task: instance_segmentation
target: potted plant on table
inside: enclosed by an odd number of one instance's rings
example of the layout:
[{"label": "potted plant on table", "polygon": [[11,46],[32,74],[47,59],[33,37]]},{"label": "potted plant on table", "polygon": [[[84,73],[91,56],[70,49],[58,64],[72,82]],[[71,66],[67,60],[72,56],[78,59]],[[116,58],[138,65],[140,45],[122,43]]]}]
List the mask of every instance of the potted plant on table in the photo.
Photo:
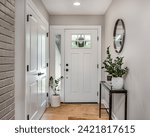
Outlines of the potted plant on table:
[{"label": "potted plant on table", "polygon": [[49,79],[49,85],[53,92],[52,96],[51,94],[51,100],[50,98],[51,105],[52,107],[56,107],[60,106],[60,94],[57,93],[57,91],[60,91],[60,82],[62,78],[63,80],[63,77],[61,77],[57,79],[55,79],[51,76]]},{"label": "potted plant on table", "polygon": [[109,75],[110,76],[112,77],[112,85],[114,89],[119,89],[123,88],[124,81],[123,76],[127,74],[128,72],[128,68],[126,67],[123,68],[122,65],[123,67],[123,61],[124,57],[117,57],[114,59],[112,59],[109,49],[111,47],[108,47],[107,50],[107,58],[104,60],[102,69],[105,69],[105,73],[106,71]]}]

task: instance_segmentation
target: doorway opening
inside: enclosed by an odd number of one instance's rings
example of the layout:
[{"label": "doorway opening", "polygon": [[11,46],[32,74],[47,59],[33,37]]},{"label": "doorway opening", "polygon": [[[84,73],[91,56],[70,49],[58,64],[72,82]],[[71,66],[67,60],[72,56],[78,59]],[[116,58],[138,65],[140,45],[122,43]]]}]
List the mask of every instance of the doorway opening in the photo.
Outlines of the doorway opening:
[{"label": "doorway opening", "polygon": [[[101,72],[100,68],[101,64],[101,26],[50,26],[50,64],[50,76],[52,76],[56,79],[62,76],[64,77],[61,82],[60,86],[59,93],[61,97],[61,102],[66,103],[74,103],[79,102],[83,103],[94,102],[98,103],[98,92],[99,88],[98,83],[101,79]],[[83,43],[84,45],[81,44]]]}]

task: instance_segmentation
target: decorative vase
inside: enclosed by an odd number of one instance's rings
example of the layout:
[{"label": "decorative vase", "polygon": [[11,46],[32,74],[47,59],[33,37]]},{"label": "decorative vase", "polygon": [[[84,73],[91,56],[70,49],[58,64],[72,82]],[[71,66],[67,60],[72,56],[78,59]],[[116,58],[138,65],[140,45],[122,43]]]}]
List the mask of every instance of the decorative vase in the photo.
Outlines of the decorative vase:
[{"label": "decorative vase", "polygon": [[124,83],[124,79],[121,77],[112,77],[112,85],[113,89],[114,89],[118,90],[123,88]]},{"label": "decorative vase", "polygon": [[50,103],[51,101],[51,107],[59,107],[60,105],[60,95],[58,94],[57,95],[53,95],[52,94],[51,99]]}]

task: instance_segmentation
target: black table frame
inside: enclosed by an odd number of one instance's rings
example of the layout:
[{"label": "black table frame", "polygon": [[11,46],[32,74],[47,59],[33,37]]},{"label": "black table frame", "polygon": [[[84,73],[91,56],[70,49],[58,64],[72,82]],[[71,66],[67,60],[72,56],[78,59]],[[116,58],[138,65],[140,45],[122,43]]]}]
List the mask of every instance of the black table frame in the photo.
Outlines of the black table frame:
[{"label": "black table frame", "polygon": [[[99,99],[99,118],[101,118],[101,111],[102,109],[106,109],[107,113],[108,112],[109,116],[109,120],[111,120],[112,119],[111,114],[112,116],[112,94],[124,94],[125,96],[125,108],[124,115],[124,119],[127,120],[127,90],[124,89],[116,90],[113,89],[112,86],[108,85],[105,81],[101,81],[100,83],[100,87],[99,92],[100,92]],[[101,102],[102,98],[101,100],[102,96],[101,98],[102,94],[102,86],[107,90],[109,91],[109,108],[102,108],[101,106]],[[107,111],[108,109],[109,111]]]}]

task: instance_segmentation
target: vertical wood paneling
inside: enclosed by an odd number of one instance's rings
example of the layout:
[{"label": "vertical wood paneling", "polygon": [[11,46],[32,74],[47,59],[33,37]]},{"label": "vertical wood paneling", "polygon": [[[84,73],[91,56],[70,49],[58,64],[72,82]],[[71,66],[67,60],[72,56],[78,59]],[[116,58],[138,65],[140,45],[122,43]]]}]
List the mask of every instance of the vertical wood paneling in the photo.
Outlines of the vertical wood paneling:
[{"label": "vertical wood paneling", "polygon": [[15,26],[14,28],[15,22],[15,0],[0,0],[0,119],[5,120],[13,120],[15,119],[14,100],[14,92],[15,94],[14,87],[14,50],[15,32]]}]

